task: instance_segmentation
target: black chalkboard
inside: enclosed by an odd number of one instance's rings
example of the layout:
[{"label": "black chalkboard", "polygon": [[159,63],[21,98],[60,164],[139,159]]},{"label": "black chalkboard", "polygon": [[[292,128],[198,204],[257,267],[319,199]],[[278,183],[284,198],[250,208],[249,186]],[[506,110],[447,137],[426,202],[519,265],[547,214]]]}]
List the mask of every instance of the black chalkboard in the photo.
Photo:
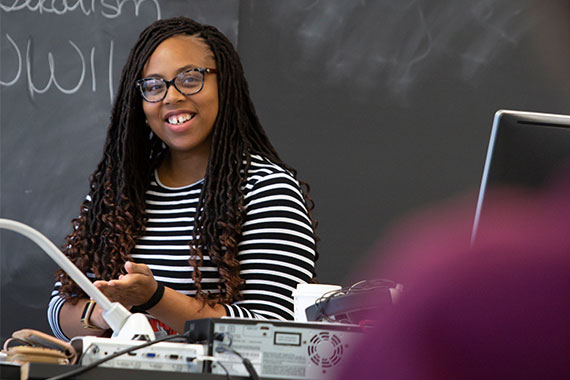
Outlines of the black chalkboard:
[{"label": "black chalkboard", "polygon": [[[300,177],[311,184],[319,227],[321,260],[317,269],[321,282],[343,283],[348,269],[356,263],[389,225],[413,210],[463,191],[472,191],[474,209],[493,114],[499,107],[568,114],[570,81],[561,80],[555,67],[568,67],[568,57],[557,54],[565,50],[548,47],[565,37],[555,33],[557,9],[532,0],[378,0],[374,1],[316,0],[275,1],[263,0],[90,0],[62,1],[0,0],[0,125],[1,129],[0,216],[30,224],[60,246],[87,190],[87,179],[100,157],[112,99],[124,60],[138,33],[154,19],[184,15],[219,27],[237,45],[261,121],[284,160],[299,170]],[[3,341],[14,329],[28,327],[48,331],[45,313],[55,266],[35,245],[10,232],[1,232],[0,252],[1,286],[1,337]]]}]

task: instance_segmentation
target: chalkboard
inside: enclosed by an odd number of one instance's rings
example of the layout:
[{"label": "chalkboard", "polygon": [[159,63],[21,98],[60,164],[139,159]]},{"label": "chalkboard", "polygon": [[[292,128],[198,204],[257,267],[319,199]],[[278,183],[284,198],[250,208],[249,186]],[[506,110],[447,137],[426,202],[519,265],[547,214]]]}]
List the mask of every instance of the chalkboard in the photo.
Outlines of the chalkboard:
[{"label": "chalkboard", "polygon": [[[0,0],[0,125],[1,129],[0,216],[30,224],[61,246],[88,187],[87,178],[99,160],[121,67],[138,33],[154,19],[183,15],[220,27],[238,48],[260,119],[284,160],[298,169],[300,178],[310,183],[319,226],[321,260],[316,268],[321,282],[344,283],[349,272],[387,228],[408,213],[461,192],[473,192],[473,210],[493,115],[499,107],[568,114],[570,81],[562,68],[568,67],[568,57],[550,43],[562,43],[564,36],[555,33],[557,8],[529,0],[375,0],[217,1],[207,0],[88,0],[64,1]],[[37,247],[12,232],[0,232],[1,335],[2,341],[15,329],[27,327],[48,331],[45,311],[56,267]]]}]

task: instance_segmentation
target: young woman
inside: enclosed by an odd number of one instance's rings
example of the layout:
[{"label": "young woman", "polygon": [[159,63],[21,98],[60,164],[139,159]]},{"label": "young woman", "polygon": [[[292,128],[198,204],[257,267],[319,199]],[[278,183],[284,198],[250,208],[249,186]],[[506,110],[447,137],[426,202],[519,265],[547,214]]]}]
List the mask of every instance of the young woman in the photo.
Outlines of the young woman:
[{"label": "young woman", "polygon": [[[67,254],[110,299],[136,311],[147,313],[155,330],[168,333],[183,331],[185,321],[198,318],[229,316],[263,319],[293,319],[292,291],[297,284],[311,281],[315,277],[314,266],[317,257],[310,199],[301,189],[294,170],[282,162],[261,127],[251,100],[239,58],[229,40],[214,27],[202,25],[185,17],[156,21],[142,32],[131,52],[123,71],[101,160],[91,178],[89,195],[82,205],[80,217],[73,221],[73,231],[67,238]],[[88,298],[66,274],[60,271],[48,308],[48,318],[55,335],[65,340],[78,335],[104,335],[109,327],[101,316],[102,310]]]}]

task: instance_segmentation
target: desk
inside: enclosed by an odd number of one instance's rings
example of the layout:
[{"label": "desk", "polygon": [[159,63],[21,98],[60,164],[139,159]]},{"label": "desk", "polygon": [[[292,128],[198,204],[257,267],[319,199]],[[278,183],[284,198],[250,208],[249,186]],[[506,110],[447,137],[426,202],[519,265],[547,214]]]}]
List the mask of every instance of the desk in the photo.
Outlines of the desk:
[{"label": "desk", "polygon": [[[123,369],[99,367],[73,378],[79,380],[93,380],[110,379],[133,380],[154,380],[158,379],[179,380],[227,380],[225,375],[210,374],[154,371],[148,370],[141,370]],[[54,364],[36,363],[29,363],[28,380],[43,380],[72,370],[75,366],[63,366]],[[1,380],[20,380],[19,372],[10,367],[3,365],[0,368],[0,376]],[[246,380],[249,378],[232,375],[231,379],[240,380]],[[285,379],[271,379],[274,380],[287,380]]]}]

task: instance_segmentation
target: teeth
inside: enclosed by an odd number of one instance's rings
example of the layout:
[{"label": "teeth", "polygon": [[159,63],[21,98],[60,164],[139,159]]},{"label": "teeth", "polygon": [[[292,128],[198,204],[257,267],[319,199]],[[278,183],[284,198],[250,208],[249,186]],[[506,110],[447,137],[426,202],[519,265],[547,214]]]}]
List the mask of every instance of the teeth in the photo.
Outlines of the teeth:
[{"label": "teeth", "polygon": [[172,116],[168,118],[168,122],[169,124],[178,125],[183,123],[191,119],[192,119],[193,115],[187,114],[186,115]]}]

